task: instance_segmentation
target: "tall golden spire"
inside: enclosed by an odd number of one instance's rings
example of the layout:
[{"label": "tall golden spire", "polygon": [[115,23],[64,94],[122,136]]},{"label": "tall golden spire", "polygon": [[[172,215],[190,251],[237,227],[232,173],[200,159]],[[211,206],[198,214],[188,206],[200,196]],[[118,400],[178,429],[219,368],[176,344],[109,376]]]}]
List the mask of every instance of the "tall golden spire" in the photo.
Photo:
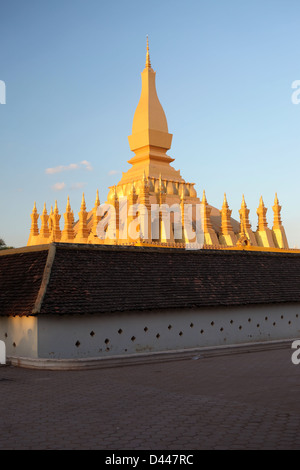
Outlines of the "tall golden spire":
[{"label": "tall golden spire", "polygon": [[157,160],[169,163],[175,160],[166,155],[166,151],[171,147],[172,136],[168,131],[168,126],[165,113],[157,95],[155,79],[157,74],[152,68],[150,60],[149,47],[149,42],[147,37],[147,46],[145,67],[141,74],[142,80],[142,88],[139,102],[134,115],[132,127],[132,134],[128,137],[131,150],[135,153],[135,156],[128,162],[132,164],[139,163],[143,160]]}]

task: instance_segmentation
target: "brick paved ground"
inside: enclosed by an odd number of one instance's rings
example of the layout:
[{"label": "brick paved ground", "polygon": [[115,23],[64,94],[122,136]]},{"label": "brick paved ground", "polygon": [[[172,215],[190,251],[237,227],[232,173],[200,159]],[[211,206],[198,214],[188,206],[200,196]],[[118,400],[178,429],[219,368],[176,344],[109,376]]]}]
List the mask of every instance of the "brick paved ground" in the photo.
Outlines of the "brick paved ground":
[{"label": "brick paved ground", "polygon": [[85,371],[41,371],[24,369],[8,366],[0,367],[0,449],[42,449],[173,450],[222,449],[300,449],[300,366],[293,365],[291,361],[292,350],[287,348],[200,359],[188,359],[180,361]]}]

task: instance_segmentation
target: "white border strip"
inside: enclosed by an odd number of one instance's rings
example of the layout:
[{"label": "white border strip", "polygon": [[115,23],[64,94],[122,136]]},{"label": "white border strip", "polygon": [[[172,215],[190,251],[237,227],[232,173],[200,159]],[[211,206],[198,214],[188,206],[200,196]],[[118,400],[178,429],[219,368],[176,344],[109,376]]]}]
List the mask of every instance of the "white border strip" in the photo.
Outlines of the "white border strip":
[{"label": "white border strip", "polygon": [[37,358],[15,357],[16,356],[7,357],[7,365],[32,369],[53,370],[83,370],[118,367],[163,362],[192,359],[194,360],[226,355],[256,352],[275,349],[285,349],[290,348],[294,339],[288,339],[286,340],[281,340],[221,346],[179,350],[174,350],[150,353],[121,355],[98,358],[99,357],[72,359],[57,359]]}]

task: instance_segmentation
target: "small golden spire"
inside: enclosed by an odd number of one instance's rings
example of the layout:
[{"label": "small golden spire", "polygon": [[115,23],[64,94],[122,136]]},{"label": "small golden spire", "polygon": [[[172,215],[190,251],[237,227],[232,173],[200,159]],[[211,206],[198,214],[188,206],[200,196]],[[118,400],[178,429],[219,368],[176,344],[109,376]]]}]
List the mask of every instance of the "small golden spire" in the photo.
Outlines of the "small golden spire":
[{"label": "small golden spire", "polygon": [[89,232],[87,225],[87,218],[88,214],[86,211],[86,206],[84,194],[83,192],[81,204],[80,211],[78,214],[79,216],[78,229],[76,237],[76,240],[80,243],[86,243],[88,238]]},{"label": "small golden spire", "polygon": [[261,207],[265,207],[264,204],[263,197],[262,196],[260,197],[259,206]]},{"label": "small golden spire", "polygon": [[74,237],[73,222],[73,214],[71,209],[69,196],[68,195],[67,202],[66,211],[63,216],[64,216],[64,221],[65,221],[63,230],[61,233],[61,241],[66,242],[68,242],[73,241]]},{"label": "small golden spire", "polygon": [[92,232],[91,232],[96,238],[97,234],[97,230],[98,224],[101,219],[101,216],[98,215],[98,208],[100,205],[99,190],[97,189],[95,204],[93,210],[93,215]]},{"label": "small golden spire", "polygon": [[203,197],[201,202],[202,206],[201,212],[202,224],[202,228],[204,233],[209,233],[213,231],[213,230],[210,218],[210,214],[212,209],[208,204],[206,196],[205,190],[203,190]]},{"label": "small golden spire", "polygon": [[100,205],[99,190],[97,189],[95,204],[95,207],[98,207]]},{"label": "small golden spire", "polygon": [[57,200],[55,200],[54,212],[52,218],[52,241],[60,241],[61,237],[60,222],[61,216],[59,213],[57,202]]},{"label": "small golden spire", "polygon": [[81,207],[81,211],[85,211],[86,209],[86,205],[85,201],[84,192],[82,196]]},{"label": "small golden spire", "polygon": [[49,215],[49,230],[52,231],[53,225],[53,217],[54,213],[53,211],[53,207],[51,204],[51,209]]},{"label": "small golden spire", "polygon": [[145,67],[150,69],[151,67],[150,57],[149,50],[149,45],[148,34],[147,37],[147,47],[146,58],[146,62]]},{"label": "small golden spire", "polygon": [[282,207],[280,206],[277,194],[276,192],[275,195],[274,206],[272,207],[274,214],[274,220],[273,229],[277,229],[281,227],[282,227],[281,215],[280,215]]},{"label": "small golden spire", "polygon": [[41,221],[41,225],[40,234],[42,238],[48,238],[50,234],[48,223],[49,217],[47,213],[46,204],[47,203],[44,203],[44,207],[42,213],[41,217],[40,215]]},{"label": "small golden spire", "polygon": [[57,215],[59,211],[58,210],[57,200],[55,200],[54,210],[54,214]]},{"label": "small golden spire", "polygon": [[35,200],[33,210],[31,216],[32,221],[30,235],[33,236],[37,236],[39,235],[38,222],[39,214],[37,213],[36,202]]},{"label": "small golden spire", "polygon": [[68,195],[67,201],[66,212],[69,212],[67,213],[71,212],[71,209],[69,196]]},{"label": "small golden spire", "polygon": [[229,207],[228,204],[227,200],[226,193],[224,193],[223,205],[223,209],[224,207],[225,209]]},{"label": "small golden spire", "polygon": [[263,231],[266,230],[268,224],[267,223],[266,217],[267,209],[264,204],[262,195],[260,198],[259,206],[257,210],[258,220],[258,229],[259,231]]},{"label": "small golden spire", "polygon": [[226,193],[224,193],[224,198],[221,213],[221,233],[224,235],[228,235],[231,231],[232,233],[231,218],[232,210],[229,209],[229,206],[227,200]]}]

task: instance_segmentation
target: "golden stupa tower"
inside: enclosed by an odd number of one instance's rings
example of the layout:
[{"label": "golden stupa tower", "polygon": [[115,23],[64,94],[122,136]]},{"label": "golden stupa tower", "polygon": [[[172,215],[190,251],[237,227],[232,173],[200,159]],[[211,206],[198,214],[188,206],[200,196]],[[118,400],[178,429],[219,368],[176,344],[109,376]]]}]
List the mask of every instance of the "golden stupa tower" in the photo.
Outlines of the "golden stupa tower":
[{"label": "golden stupa tower", "polygon": [[[184,247],[188,241],[186,228],[181,226],[186,215],[188,206],[192,208],[193,219],[195,223],[197,208],[201,211],[204,248],[229,249],[267,249],[271,250],[288,249],[288,244],[281,218],[281,208],[276,194],[273,208],[274,216],[272,230],[268,226],[266,216],[267,210],[261,197],[257,211],[258,221],[257,232],[252,231],[249,221],[249,212],[243,196],[239,222],[231,217],[231,211],[225,194],[222,206],[220,210],[208,204],[204,189],[202,202],[198,197],[193,183],[185,181],[178,170],[171,165],[175,160],[166,153],[171,149],[172,136],[169,132],[166,116],[156,91],[156,73],[151,66],[148,37],[147,36],[146,59],[145,67],[141,74],[141,95],[133,117],[132,132],[128,138],[130,148],[134,155],[128,162],[131,166],[127,172],[123,172],[121,180],[109,190],[106,203],[114,209],[114,227],[107,230],[104,237],[98,237],[97,226],[103,222],[103,216],[99,215],[100,202],[98,192],[96,197],[95,206],[88,212],[83,195],[78,221],[74,222],[74,214],[71,210],[69,197],[65,215],[65,228],[60,230],[60,217],[56,201],[54,212],[48,216],[45,206],[41,216],[41,229],[37,228],[39,215],[35,203],[31,216],[32,221],[28,245],[42,244],[57,241],[68,243],[113,244],[134,245],[146,244],[151,246]],[[150,210],[155,204],[162,208],[154,220],[158,225],[154,231]],[[169,219],[164,218],[165,211],[173,206],[178,206],[181,230],[175,230],[178,226],[178,215],[170,210]],[[139,203],[142,208],[136,214],[130,209]],[[134,222],[137,234],[126,230]],[[119,216],[123,209],[123,219]],[[124,220],[124,207],[127,212]],[[112,233],[115,238],[109,238]]]}]

